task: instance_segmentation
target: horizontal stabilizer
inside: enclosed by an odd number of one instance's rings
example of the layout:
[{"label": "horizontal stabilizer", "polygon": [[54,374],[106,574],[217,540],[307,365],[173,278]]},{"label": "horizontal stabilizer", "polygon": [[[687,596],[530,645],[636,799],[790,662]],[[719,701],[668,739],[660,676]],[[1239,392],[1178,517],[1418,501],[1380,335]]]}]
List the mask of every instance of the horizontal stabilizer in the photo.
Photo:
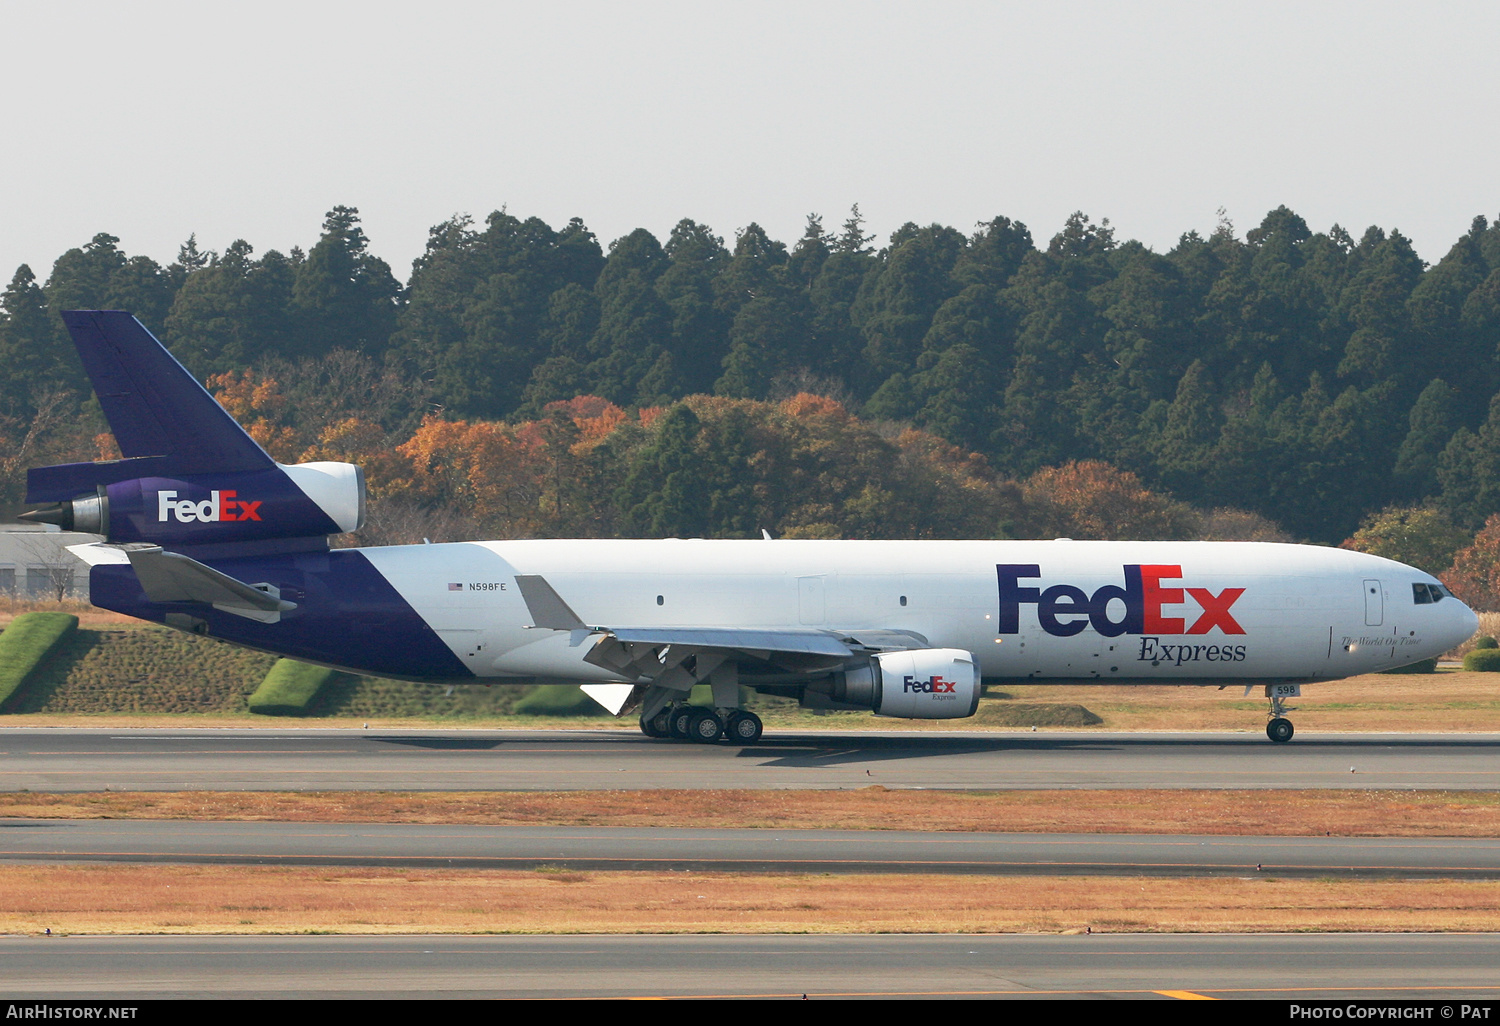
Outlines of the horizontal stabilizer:
[{"label": "horizontal stabilizer", "polygon": [[114,311],[65,311],[62,315],[124,458],[169,457],[174,475],[273,469],[274,461],[163,346],[129,313]]},{"label": "horizontal stabilizer", "polygon": [[254,586],[240,581],[179,553],[164,551],[161,547],[152,545],[130,545],[123,548],[150,602],[193,602],[209,604],[222,611],[269,623],[278,622],[282,612],[297,608],[295,603],[280,599],[278,590],[269,585]]}]

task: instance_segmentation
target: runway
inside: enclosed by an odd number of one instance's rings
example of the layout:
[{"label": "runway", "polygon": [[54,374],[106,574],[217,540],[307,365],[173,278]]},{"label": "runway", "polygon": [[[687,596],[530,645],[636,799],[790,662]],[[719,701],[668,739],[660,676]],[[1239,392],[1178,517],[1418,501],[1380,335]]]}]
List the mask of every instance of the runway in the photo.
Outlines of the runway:
[{"label": "runway", "polygon": [[[1257,935],[909,936],[351,937],[0,937],[0,986],[10,998],[287,997],[996,997],[1244,997],[1313,1000],[1493,1001],[1499,993],[1500,935]],[[1104,788],[1500,788],[1500,734],[1305,734],[1282,746],[1251,733],[774,732],[756,747],[653,742],[631,729],[599,731],[343,730],[280,724],[260,729],[0,728],[0,788],[13,791],[178,790],[552,790],[887,787],[953,789]],[[14,862],[119,860],[293,864],[759,870],[763,871],[1223,875],[1327,876],[1500,877],[1500,841],[1453,839],[904,833],[892,831],[594,829],[107,820],[0,821],[0,859]]]},{"label": "runway", "polygon": [[706,997],[1130,998],[1165,1000],[1193,997],[1278,999],[1300,1002],[1331,1000],[1420,1001],[1434,1003],[1433,1020],[1445,1002],[1490,1004],[1500,995],[1494,968],[1500,961],[1500,937],[1489,935],[1124,935],[1080,936],[739,936],[483,937],[405,936],[0,938],[0,988],[11,1001],[81,997],[99,1001],[178,997],[391,999],[406,998]]},{"label": "runway", "polygon": [[799,872],[814,873],[1113,874],[1178,877],[1191,876],[1500,878],[1500,840],[1449,838],[1360,838],[806,830],[544,827],[135,820],[7,820],[0,820],[0,861],[257,864],[531,869],[543,865],[595,870]]},{"label": "runway", "polygon": [[1303,734],[1282,746],[1250,733],[950,732],[772,732],[756,747],[653,741],[630,729],[597,731],[375,730],[277,727],[260,729],[0,728],[0,789],[56,791],[131,790],[541,790],[777,788],[840,789],[882,784],[889,787],[951,789],[1106,788],[1263,788],[1500,789],[1500,734]]}]

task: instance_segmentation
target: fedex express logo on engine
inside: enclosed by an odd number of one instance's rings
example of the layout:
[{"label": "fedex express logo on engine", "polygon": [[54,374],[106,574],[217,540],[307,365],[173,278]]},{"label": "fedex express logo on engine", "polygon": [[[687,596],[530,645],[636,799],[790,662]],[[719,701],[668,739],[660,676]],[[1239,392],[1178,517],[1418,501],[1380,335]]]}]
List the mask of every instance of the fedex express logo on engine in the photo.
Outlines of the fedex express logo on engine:
[{"label": "fedex express logo on engine", "polygon": [[177,500],[177,491],[158,491],[158,522],[167,523],[170,516],[182,523],[204,522],[261,521],[258,510],[263,501],[238,500],[236,490],[213,490],[209,499],[198,502],[189,499]]},{"label": "fedex express logo on engine", "polygon": [[[1066,638],[1077,634],[1090,624],[1100,636],[1141,635],[1202,635],[1216,629],[1227,636],[1246,634],[1231,612],[1232,607],[1246,589],[1227,587],[1217,594],[1205,588],[1167,586],[1166,582],[1182,579],[1181,565],[1123,565],[1123,585],[1106,584],[1090,595],[1076,586],[1061,583],[1044,589],[1020,585],[1022,580],[1041,577],[1038,564],[1001,564],[997,566],[999,582],[999,634],[1018,634],[1020,606],[1035,605],[1039,624],[1047,634]],[[1169,615],[1164,607],[1189,606],[1184,610],[1171,611],[1190,615]],[[1111,612],[1124,613],[1112,620]]]},{"label": "fedex express logo on engine", "polygon": [[944,680],[939,674],[925,680],[906,674],[903,678],[903,692],[908,693],[947,694],[956,694],[956,681]]}]

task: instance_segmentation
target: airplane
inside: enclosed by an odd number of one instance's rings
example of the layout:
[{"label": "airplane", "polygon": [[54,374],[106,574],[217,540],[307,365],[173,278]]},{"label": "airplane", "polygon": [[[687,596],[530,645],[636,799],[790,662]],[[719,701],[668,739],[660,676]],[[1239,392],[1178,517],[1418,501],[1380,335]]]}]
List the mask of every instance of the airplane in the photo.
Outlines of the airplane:
[{"label": "airplane", "polygon": [[[120,460],[32,468],[28,473],[29,519],[102,535],[105,541],[73,548],[89,565],[90,600],[95,606],[274,654],[362,674],[442,684],[576,683],[615,715],[634,711],[647,737],[755,744],[763,722],[741,702],[742,689],[794,698],[812,708],[866,710],[887,718],[946,719],[973,716],[986,683],[1166,684],[1260,687],[1268,701],[1266,735],[1277,743],[1293,738],[1286,699],[1300,697],[1302,684],[1409,665],[1447,651],[1475,633],[1478,617],[1430,574],[1375,555],[1326,547],[1271,543],[1036,540],[909,541],[735,540],[528,540],[334,549],[329,537],[357,530],[366,518],[362,469],[336,462],[276,463],[135,318],[120,311],[71,311],[62,315],[123,454]],[[698,684],[709,685],[711,707],[688,702]]]}]

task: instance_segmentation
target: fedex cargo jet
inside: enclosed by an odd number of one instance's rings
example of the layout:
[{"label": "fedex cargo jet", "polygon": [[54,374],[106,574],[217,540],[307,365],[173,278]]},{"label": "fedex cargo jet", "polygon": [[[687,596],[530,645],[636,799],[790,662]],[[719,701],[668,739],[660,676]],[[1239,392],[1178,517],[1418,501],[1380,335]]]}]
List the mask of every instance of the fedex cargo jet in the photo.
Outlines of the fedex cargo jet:
[{"label": "fedex cargo jet", "polygon": [[[1265,690],[1270,739],[1287,742],[1294,732],[1284,704],[1304,683],[1399,667],[1448,651],[1476,631],[1476,615],[1427,573],[1376,556],[1331,548],[1263,543],[1039,541],[538,540],[330,549],[329,537],[361,527],[365,488],[360,468],[343,463],[276,464],[136,319],[124,312],[76,311],[63,316],[123,454],[122,460],[35,468],[28,473],[28,501],[47,506],[26,516],[107,537],[74,550],[89,562],[92,604],[224,641],[350,671],[421,682],[466,683],[576,682],[615,714],[633,710],[648,736],[754,743],[762,722],[740,704],[741,687],[798,699],[813,707],[870,710],[882,716],[937,719],[972,716],[985,682],[1235,685]],[[688,705],[689,690],[710,684],[713,707]]]}]

